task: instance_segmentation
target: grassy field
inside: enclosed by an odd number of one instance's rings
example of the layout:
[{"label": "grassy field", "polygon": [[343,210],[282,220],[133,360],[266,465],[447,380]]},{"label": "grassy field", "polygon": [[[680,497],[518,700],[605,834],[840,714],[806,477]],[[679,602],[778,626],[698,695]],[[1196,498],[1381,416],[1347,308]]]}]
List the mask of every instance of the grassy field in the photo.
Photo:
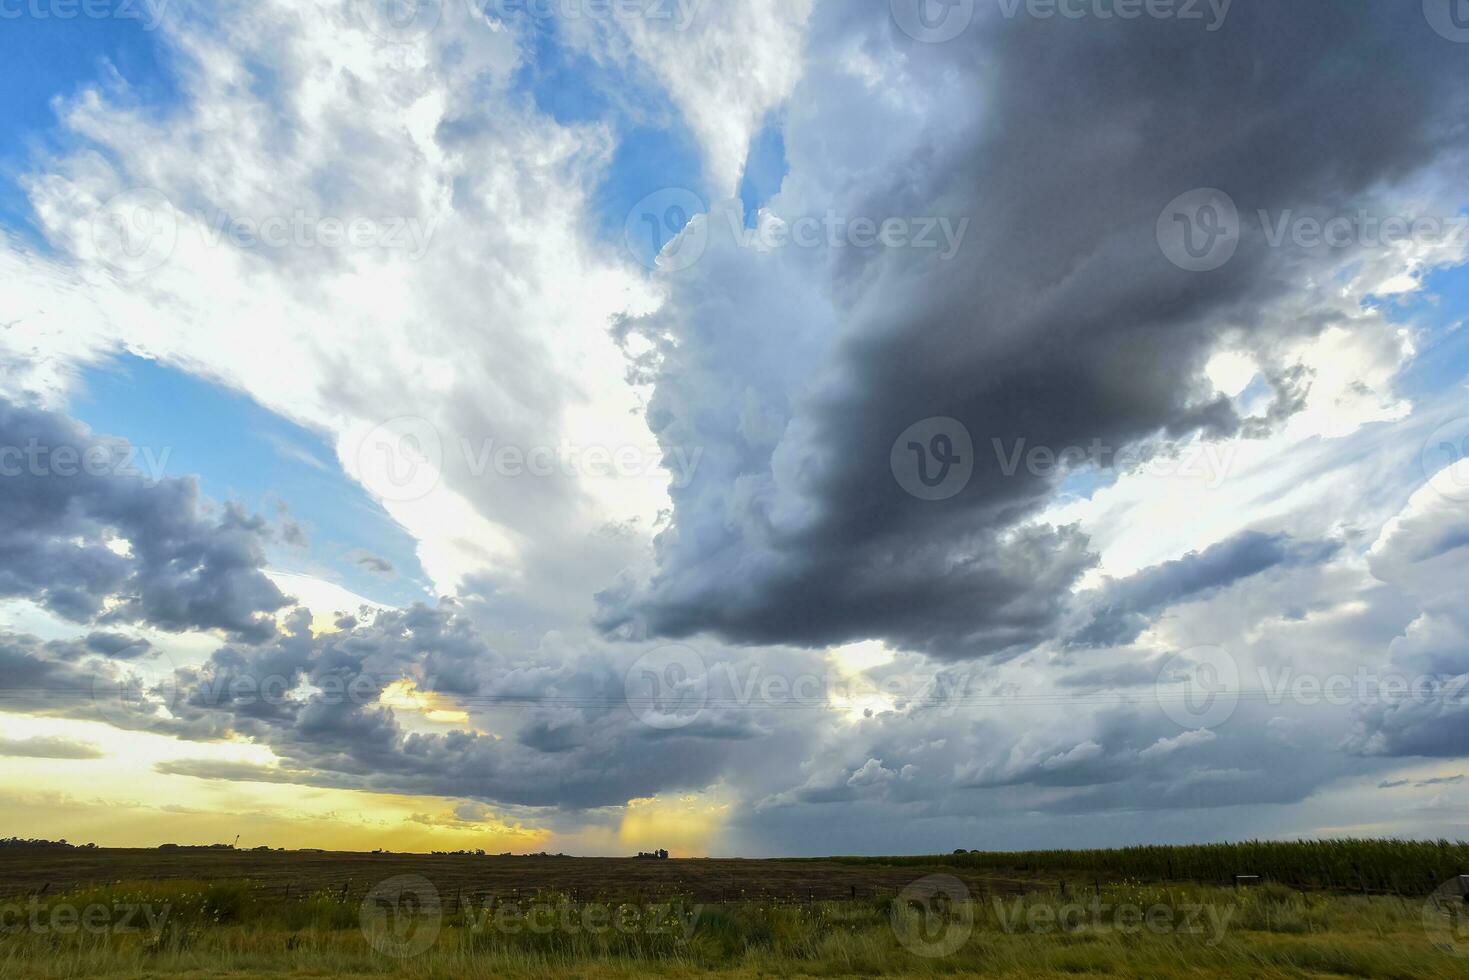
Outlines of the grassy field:
[{"label": "grassy field", "polygon": [[[471,900],[555,892],[586,898],[635,900],[670,895],[689,896],[702,903],[764,898],[787,900],[836,900],[894,895],[916,876],[913,867],[846,863],[837,861],[675,860],[289,852],[210,850],[0,850],[0,898],[121,881],[209,880],[250,882],[252,888],[283,900],[317,891],[345,892],[347,897],[361,898],[375,883],[398,875],[418,874],[430,879],[450,903],[458,896]],[[959,875],[991,889],[1012,892],[1024,887],[1018,877],[962,869]],[[946,867],[947,859],[931,858],[919,863],[924,867]]]},{"label": "grassy field", "polygon": [[[1095,855],[1024,878],[1025,859],[995,855],[832,861],[633,861],[265,853],[98,851],[26,855],[47,881],[0,902],[0,977],[409,976],[421,977],[854,976],[1119,977],[1469,977],[1468,906],[1456,889],[1433,896],[1302,889],[1275,883],[1236,887],[1105,875]],[[297,887],[288,895],[280,885],[294,867]],[[845,895],[826,878],[844,872]],[[860,882],[867,892],[853,900],[850,889]],[[747,896],[725,899],[731,887]]]}]

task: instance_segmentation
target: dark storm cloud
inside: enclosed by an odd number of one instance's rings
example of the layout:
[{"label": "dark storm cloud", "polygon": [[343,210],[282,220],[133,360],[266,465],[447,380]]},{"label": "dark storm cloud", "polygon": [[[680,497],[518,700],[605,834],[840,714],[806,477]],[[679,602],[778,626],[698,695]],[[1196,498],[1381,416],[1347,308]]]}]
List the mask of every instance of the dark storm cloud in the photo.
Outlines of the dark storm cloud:
[{"label": "dark storm cloud", "polygon": [[1319,564],[1328,561],[1341,550],[1338,542],[1301,543],[1282,533],[1271,534],[1249,531],[1207,549],[1139,572],[1100,590],[1090,622],[1067,640],[1070,645],[1082,647],[1117,646],[1133,642],[1147,629],[1149,615],[1186,600],[1206,597],[1217,590],[1279,567]]},{"label": "dark storm cloud", "polygon": [[0,636],[0,674],[4,679],[4,693],[8,710],[24,710],[25,696],[35,692],[71,692],[84,693],[90,690],[88,675],[77,665],[73,663],[75,647],[68,644],[44,644],[35,637],[4,634]]},{"label": "dark storm cloud", "polygon": [[[340,633],[313,635],[306,612],[294,612],[269,644],[221,646],[204,665],[175,672],[169,718],[154,717],[150,729],[190,740],[211,741],[241,736],[268,747],[283,761],[279,769],[188,761],[160,771],[208,779],[299,782],[314,785],[479,799],[502,804],[579,809],[616,805],[667,791],[701,789],[732,769],[749,769],[776,746],[797,741],[808,722],[776,707],[711,709],[669,731],[640,722],[625,702],[624,665],[597,651],[511,662],[490,646],[451,601],[441,606],[382,611],[362,621],[346,620]],[[413,699],[423,697],[429,710],[468,712],[468,719],[447,730],[426,731],[410,721]],[[32,642],[33,659],[45,656]]]},{"label": "dark storm cloud", "polygon": [[1364,706],[1359,709],[1356,725],[1344,744],[1347,750],[1361,756],[1378,757],[1462,758],[1469,755],[1469,684],[1469,676],[1452,680],[1442,696],[1409,698]]},{"label": "dark storm cloud", "polygon": [[[1362,763],[1336,751],[1340,733],[1322,729],[1319,717],[1304,715],[1299,741],[1284,753],[1275,707],[1242,705],[1238,714],[1216,730],[1182,730],[1146,698],[1108,709],[1006,707],[969,709],[956,715],[884,713],[833,736],[792,779],[789,766],[782,770],[789,783],[761,799],[752,812],[737,817],[743,839],[797,840],[809,853],[889,853],[892,827],[900,826],[905,839],[934,840],[930,828],[950,824],[970,836],[955,842],[973,846],[976,825],[985,842],[1014,841],[1029,826],[1043,835],[1056,833],[1055,817],[1145,812],[1148,827],[1157,815],[1189,811],[1202,823],[1219,824],[1208,812],[1253,803],[1297,803],[1343,775],[1360,775]],[[861,820],[847,820],[846,816],[860,802]],[[825,833],[813,832],[822,820],[830,824]]]},{"label": "dark storm cloud", "polygon": [[64,618],[87,623],[142,623],[170,631],[219,629],[241,639],[260,641],[275,631],[270,615],[288,602],[263,572],[267,522],[229,504],[213,517],[204,512],[194,480],[173,478],[151,481],[134,468],[127,444],[97,437],[63,415],[0,402],[0,596],[30,599]]},{"label": "dark storm cloud", "polygon": [[134,660],[148,655],[152,648],[148,641],[118,633],[96,632],[85,637],[84,646],[88,651],[114,660],[127,661]]},{"label": "dark storm cloud", "polygon": [[[140,639],[133,644],[120,644],[122,638],[99,633],[80,641],[42,641],[32,635],[0,634],[0,710],[19,713],[70,717],[107,723],[125,730],[148,730],[168,723],[162,709],[168,695],[158,696],[159,678],[143,678],[134,668],[149,664],[155,673],[167,674],[172,665]],[[105,652],[110,649],[119,652],[117,658]]]},{"label": "dark storm cloud", "polygon": [[[944,812],[980,815],[1001,810],[1065,813],[1229,807],[1251,802],[1293,802],[1305,798],[1321,786],[1354,770],[1356,764],[1335,750],[1335,733],[1314,731],[1290,752],[1281,752],[1277,708],[1244,704],[1233,718],[1216,729],[1183,730],[1145,701],[1086,714],[1084,726],[1076,724],[1082,713],[1064,709],[1043,721],[1029,718],[1018,724],[1007,718],[975,718],[967,731],[955,725],[940,752],[904,750],[890,739],[868,747],[885,755],[891,768],[914,763],[913,797],[934,802]],[[896,717],[886,727],[897,731],[905,724]]]},{"label": "dark storm cloud", "polygon": [[[1259,434],[1300,406],[1299,384],[1277,385],[1277,403],[1263,419],[1243,419],[1203,381],[1202,366],[1223,338],[1266,353],[1329,322],[1327,303],[1285,319],[1270,311],[1343,256],[1269,247],[1258,222],[1246,221],[1237,255],[1218,270],[1187,273],[1164,258],[1155,235],[1159,216],[1172,198],[1197,187],[1223,188],[1245,213],[1321,207],[1349,211],[1383,189],[1455,160],[1465,134],[1456,108],[1469,68],[1463,49],[1434,36],[1418,16],[1383,4],[1312,2],[1238,4],[1217,33],[1174,21],[997,20],[946,44],[918,45],[848,4],[820,4],[813,22],[812,59],[785,133],[791,174],[773,209],[859,216],[931,215],[973,219],[958,254],[949,262],[915,249],[741,251],[726,241],[722,216],[711,216],[709,250],[695,267],[670,274],[671,300],[661,312],[625,326],[659,345],[650,420],[667,450],[699,446],[705,461],[691,486],[674,490],[674,524],[658,539],[658,570],[645,585],[626,581],[602,594],[599,624],[614,636],[688,636],[709,630],[735,642],[819,645],[875,637],[948,659],[1018,650],[1052,636],[1066,594],[1093,558],[1076,528],[1020,527],[1053,494],[1059,474],[1007,467],[1001,447],[1078,448],[1093,464],[1109,466],[1120,448],[1189,435]],[[973,475],[961,494],[937,503],[909,496],[889,472],[893,441],[911,425],[936,416],[959,420],[973,439]],[[881,67],[901,48],[904,92],[891,108],[875,103],[838,52],[861,51]],[[853,143],[853,134],[887,131],[900,138]]]}]

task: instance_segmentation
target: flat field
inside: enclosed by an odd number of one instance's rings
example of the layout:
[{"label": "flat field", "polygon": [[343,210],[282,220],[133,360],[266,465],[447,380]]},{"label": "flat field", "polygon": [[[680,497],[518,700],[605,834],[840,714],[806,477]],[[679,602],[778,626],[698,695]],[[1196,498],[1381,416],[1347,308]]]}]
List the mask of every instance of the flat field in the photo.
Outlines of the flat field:
[{"label": "flat field", "polygon": [[1462,857],[1463,845],[1346,841],[1307,844],[1107,851],[804,860],[659,860],[188,850],[0,849],[0,976],[39,977],[667,977],[843,976],[1420,978],[1469,976],[1469,880],[1442,869]]},{"label": "flat field", "polygon": [[629,901],[677,896],[706,904],[761,899],[788,901],[827,901],[892,897],[922,873],[925,866],[949,871],[974,884],[977,891],[1019,892],[1026,882],[1005,874],[947,867],[940,859],[915,867],[805,860],[670,859],[521,857],[210,850],[42,850],[29,852],[0,850],[0,898],[24,897],[44,888],[50,893],[119,882],[209,881],[245,883],[265,896],[300,897],[319,891],[361,897],[381,881],[403,875],[422,875],[434,884],[446,902],[531,897],[539,893],[564,894],[578,898]]}]

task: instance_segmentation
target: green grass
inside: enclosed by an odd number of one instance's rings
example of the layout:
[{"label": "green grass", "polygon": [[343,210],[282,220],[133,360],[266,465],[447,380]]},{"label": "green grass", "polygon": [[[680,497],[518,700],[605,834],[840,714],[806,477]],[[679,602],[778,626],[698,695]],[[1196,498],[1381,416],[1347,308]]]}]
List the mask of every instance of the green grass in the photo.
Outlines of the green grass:
[{"label": "green grass", "polygon": [[[879,899],[850,902],[748,902],[681,908],[700,912],[691,929],[590,931],[573,926],[533,931],[521,905],[458,909],[443,915],[436,941],[421,953],[401,960],[376,951],[361,927],[358,903],[328,892],[299,896],[288,903],[251,889],[247,883],[124,883],[38,899],[33,908],[43,917],[62,907],[167,906],[166,922],[134,932],[60,935],[13,930],[0,935],[0,977],[124,977],[385,976],[438,977],[951,976],[1020,977],[1260,977],[1469,978],[1469,935],[1459,957],[1436,948],[1423,927],[1424,902],[1395,897],[1304,893],[1277,885],[1242,890],[1130,880],[1095,888],[1035,891],[1020,896],[976,894],[972,901],[939,906],[937,916]],[[926,957],[905,946],[901,939],[957,937],[963,940],[949,956]],[[555,894],[541,899],[575,924],[593,907]],[[399,938],[416,936],[427,920],[399,920]],[[1152,929],[1120,909],[1156,910]],[[617,905],[595,908],[616,915]]]}]

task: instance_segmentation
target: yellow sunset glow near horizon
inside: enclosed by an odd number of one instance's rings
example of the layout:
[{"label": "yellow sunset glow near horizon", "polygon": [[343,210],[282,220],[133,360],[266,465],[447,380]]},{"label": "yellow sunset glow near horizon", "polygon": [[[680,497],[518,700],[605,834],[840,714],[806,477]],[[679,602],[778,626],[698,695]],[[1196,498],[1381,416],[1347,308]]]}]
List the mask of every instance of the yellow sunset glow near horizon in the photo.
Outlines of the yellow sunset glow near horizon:
[{"label": "yellow sunset glow near horizon", "polygon": [[[428,796],[413,796],[265,781],[279,761],[267,748],[245,742],[188,743],[148,733],[122,732],[100,723],[0,714],[0,738],[22,743],[32,739],[60,739],[97,749],[100,759],[0,757],[0,803],[6,814],[5,835],[57,839],[119,847],[152,847],[162,843],[197,844],[230,843],[239,835],[240,845],[341,850],[394,850],[477,849],[496,852],[538,850],[549,845],[552,832],[506,819],[487,806],[483,818],[467,820],[454,817],[463,800]],[[221,767],[221,779],[167,772],[169,764],[184,762],[206,773],[210,764]],[[222,777],[240,766],[258,767],[263,781]],[[125,750],[119,750],[119,735],[126,739]]]},{"label": "yellow sunset glow near horizon", "polygon": [[[734,804],[719,793],[639,799],[589,815],[582,825],[556,830],[516,818],[491,805],[466,799],[386,793],[300,784],[268,748],[247,741],[189,742],[147,732],[123,732],[100,722],[0,713],[0,738],[11,744],[58,740],[95,751],[97,758],[61,759],[0,755],[0,808],[6,815],[2,836],[67,840],[107,847],[152,848],[164,843],[187,845],[232,844],[238,835],[238,847],[410,852],[482,849],[489,853],[533,853],[543,851],[619,856],[662,847],[679,856],[702,856],[715,847]],[[217,767],[218,778],[207,777],[211,766]]]}]

